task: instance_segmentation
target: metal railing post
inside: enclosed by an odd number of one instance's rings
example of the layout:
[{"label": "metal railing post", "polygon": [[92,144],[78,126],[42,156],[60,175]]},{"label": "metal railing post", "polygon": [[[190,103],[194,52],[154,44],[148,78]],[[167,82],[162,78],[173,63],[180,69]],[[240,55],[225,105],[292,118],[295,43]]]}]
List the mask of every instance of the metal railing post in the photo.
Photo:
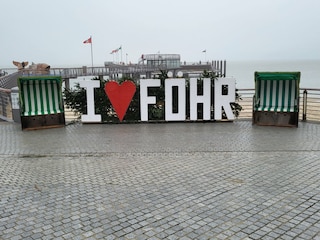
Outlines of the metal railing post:
[{"label": "metal railing post", "polygon": [[303,93],[303,110],[302,121],[306,121],[307,117],[307,90],[305,89]]}]

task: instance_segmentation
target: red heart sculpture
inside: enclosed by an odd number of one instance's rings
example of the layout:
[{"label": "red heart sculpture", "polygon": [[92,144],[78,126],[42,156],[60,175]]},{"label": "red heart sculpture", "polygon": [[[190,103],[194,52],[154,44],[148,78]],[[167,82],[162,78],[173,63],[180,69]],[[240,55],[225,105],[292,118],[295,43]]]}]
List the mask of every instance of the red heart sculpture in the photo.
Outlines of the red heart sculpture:
[{"label": "red heart sculpture", "polygon": [[122,121],[128,108],[136,90],[136,88],[135,84],[131,81],[125,81],[120,85],[115,81],[110,81],[105,84],[105,92],[107,96],[108,96],[113,107],[116,112],[120,122]]}]

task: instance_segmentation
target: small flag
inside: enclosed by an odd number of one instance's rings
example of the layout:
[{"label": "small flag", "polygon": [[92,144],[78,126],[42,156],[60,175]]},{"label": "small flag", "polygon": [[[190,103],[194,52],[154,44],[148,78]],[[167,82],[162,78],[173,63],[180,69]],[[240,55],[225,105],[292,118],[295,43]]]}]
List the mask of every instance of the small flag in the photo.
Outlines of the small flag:
[{"label": "small flag", "polygon": [[86,40],[83,42],[84,44],[88,43],[92,43],[92,38],[90,36],[90,38]]},{"label": "small flag", "polygon": [[118,49],[114,49],[116,50],[113,50],[109,53],[112,54],[119,52],[118,51]]},{"label": "small flag", "polygon": [[121,45],[120,47],[116,49],[111,51],[110,54],[116,53],[123,48],[122,47]]}]

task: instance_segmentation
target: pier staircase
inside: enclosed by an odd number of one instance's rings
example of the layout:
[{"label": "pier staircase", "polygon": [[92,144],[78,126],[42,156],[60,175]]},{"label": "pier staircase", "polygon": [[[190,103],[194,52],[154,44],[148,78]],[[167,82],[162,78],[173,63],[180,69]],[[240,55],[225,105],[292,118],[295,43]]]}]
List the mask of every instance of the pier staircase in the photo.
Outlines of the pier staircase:
[{"label": "pier staircase", "polygon": [[6,89],[10,89],[14,87],[17,87],[17,82],[18,78],[22,76],[23,74],[23,72],[22,71],[18,71],[11,74],[0,77],[0,88]]}]

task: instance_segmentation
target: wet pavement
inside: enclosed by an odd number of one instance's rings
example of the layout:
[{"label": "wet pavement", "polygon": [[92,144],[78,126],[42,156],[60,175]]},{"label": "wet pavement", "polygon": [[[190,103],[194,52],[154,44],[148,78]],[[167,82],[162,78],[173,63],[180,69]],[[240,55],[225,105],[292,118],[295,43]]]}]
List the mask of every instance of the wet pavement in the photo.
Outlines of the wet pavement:
[{"label": "wet pavement", "polygon": [[31,131],[21,131],[21,125],[13,123],[0,122],[0,240],[15,239],[244,239],[320,239],[320,124],[308,123],[299,123],[299,128],[288,128],[252,126],[250,121],[241,121],[230,123],[172,123],[150,124],[73,124],[60,128]]}]

